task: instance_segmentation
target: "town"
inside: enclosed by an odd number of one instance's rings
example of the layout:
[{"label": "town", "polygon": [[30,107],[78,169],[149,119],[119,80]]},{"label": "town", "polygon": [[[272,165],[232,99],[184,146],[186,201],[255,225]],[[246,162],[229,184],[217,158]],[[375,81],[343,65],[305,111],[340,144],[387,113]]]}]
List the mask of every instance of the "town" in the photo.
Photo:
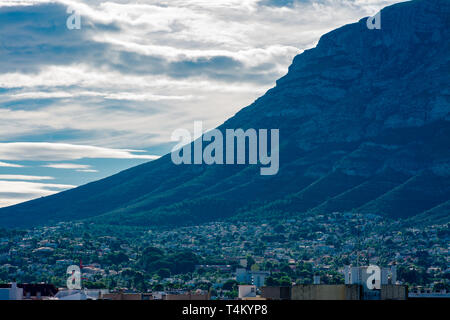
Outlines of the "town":
[{"label": "town", "polygon": [[138,294],[142,297],[152,292],[151,299],[178,298],[190,298],[203,295],[207,299],[237,299],[246,285],[254,285],[255,295],[265,286],[289,287],[295,285],[323,284],[336,285],[347,283],[343,276],[346,266],[376,265],[386,268],[396,267],[396,284],[406,285],[411,293],[449,291],[450,276],[448,246],[450,236],[448,224],[417,227],[410,227],[404,222],[395,221],[378,215],[362,215],[355,213],[336,213],[329,215],[313,215],[263,221],[219,221],[196,226],[188,226],[171,229],[147,229],[139,227],[103,226],[87,222],[59,223],[53,226],[20,231],[0,230],[0,282],[3,286],[13,283],[51,285],[61,291],[66,287],[67,267],[75,264],[81,267],[83,288],[102,294]]}]

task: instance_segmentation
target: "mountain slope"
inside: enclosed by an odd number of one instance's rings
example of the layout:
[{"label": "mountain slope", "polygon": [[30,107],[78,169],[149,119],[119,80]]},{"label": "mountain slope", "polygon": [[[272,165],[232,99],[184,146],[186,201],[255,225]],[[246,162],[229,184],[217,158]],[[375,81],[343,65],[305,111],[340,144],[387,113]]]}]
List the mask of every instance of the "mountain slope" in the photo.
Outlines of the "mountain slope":
[{"label": "mountain slope", "polygon": [[156,161],[132,168],[113,176],[75,189],[0,210],[0,226],[24,227],[67,220],[88,219],[103,223],[138,225],[158,225],[196,223],[235,216],[262,218],[268,215],[285,215],[306,212],[331,212],[339,210],[355,210],[404,218],[415,216],[422,218],[428,213],[441,220],[449,220],[450,174],[450,0],[417,0],[387,7],[381,12],[382,30],[368,30],[365,19],[330,32],[321,38],[316,48],[307,50],[295,58],[287,75],[277,81],[277,86],[224,123],[219,129],[234,128],[280,128],[280,170],[276,176],[260,176],[258,166],[234,165],[173,165],[169,154]]}]

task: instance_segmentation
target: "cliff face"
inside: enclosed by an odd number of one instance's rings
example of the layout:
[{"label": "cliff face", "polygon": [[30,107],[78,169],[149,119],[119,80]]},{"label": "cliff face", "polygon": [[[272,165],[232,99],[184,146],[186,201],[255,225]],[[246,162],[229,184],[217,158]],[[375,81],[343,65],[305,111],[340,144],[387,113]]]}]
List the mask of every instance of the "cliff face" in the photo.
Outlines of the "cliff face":
[{"label": "cliff face", "polygon": [[[448,139],[445,135],[450,117],[450,1],[434,0],[402,3],[383,9],[381,13],[381,30],[368,30],[365,18],[354,24],[348,25],[324,35],[316,48],[306,51],[295,58],[286,76],[277,81],[277,86],[251,106],[245,109],[228,123],[232,127],[244,118],[256,126],[269,123],[276,124],[287,134],[293,134],[289,137],[301,150],[315,150],[320,144],[335,143],[355,143],[358,147],[333,166],[362,175],[369,175],[388,167],[409,174],[417,174],[425,169],[431,169],[438,174],[448,174]],[[371,170],[364,163],[370,158],[380,164]]]},{"label": "cliff face", "polygon": [[223,124],[220,128],[280,128],[280,170],[277,176],[261,177],[256,166],[174,166],[167,155],[157,161],[133,168],[111,177],[67,192],[0,210],[0,225],[26,226],[56,221],[88,218],[98,222],[140,225],[194,223],[234,216],[241,219],[252,217],[256,219],[271,215],[278,215],[355,210],[365,213],[385,214],[394,217],[420,217],[421,221],[450,220],[450,0],[418,0],[387,7],[381,11],[381,30],[368,30],[365,19],[330,32],[322,37],[316,48],[307,50],[295,58],[286,76],[278,80],[275,87]]},{"label": "cliff face", "polygon": [[433,0],[401,3],[384,9],[381,13],[382,30],[368,30],[365,19],[333,31],[323,36],[316,48],[306,51],[295,58],[286,76],[277,81],[278,86],[241,113],[259,113],[264,123],[271,118],[295,118],[298,122],[299,143],[315,146],[318,142],[341,141],[355,141],[372,138],[389,129],[420,127],[425,126],[438,120],[449,120],[450,105],[449,100],[450,89],[449,85],[450,5],[449,1]]}]

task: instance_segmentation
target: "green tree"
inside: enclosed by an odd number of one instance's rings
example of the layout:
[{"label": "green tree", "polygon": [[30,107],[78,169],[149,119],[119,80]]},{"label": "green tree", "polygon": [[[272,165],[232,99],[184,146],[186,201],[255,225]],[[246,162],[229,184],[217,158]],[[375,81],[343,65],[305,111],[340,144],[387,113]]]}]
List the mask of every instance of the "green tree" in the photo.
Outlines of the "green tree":
[{"label": "green tree", "polygon": [[170,271],[170,269],[166,268],[163,268],[159,269],[157,273],[158,275],[159,276],[164,279],[165,278],[169,278],[171,274]]}]

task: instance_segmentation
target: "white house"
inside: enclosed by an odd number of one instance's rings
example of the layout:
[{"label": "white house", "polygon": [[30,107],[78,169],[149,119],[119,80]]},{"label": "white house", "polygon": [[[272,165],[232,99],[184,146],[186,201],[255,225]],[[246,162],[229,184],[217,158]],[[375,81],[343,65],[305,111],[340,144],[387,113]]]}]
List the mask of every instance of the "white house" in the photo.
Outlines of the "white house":
[{"label": "white house", "polygon": [[10,288],[0,288],[0,300],[22,300],[23,296],[23,288],[21,288],[17,287],[17,283],[13,281]]}]

